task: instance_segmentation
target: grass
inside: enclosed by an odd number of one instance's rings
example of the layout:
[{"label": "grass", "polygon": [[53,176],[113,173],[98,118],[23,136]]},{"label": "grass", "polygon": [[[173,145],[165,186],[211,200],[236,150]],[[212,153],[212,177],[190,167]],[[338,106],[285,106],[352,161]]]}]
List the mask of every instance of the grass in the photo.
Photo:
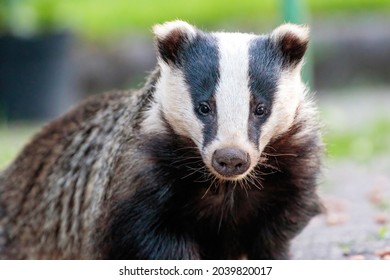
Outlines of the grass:
[{"label": "grass", "polygon": [[[283,1],[265,0],[233,0],[229,1],[219,0],[190,0],[186,1],[164,0],[146,0],[142,1],[116,0],[59,0],[55,1],[49,0],[27,0],[17,2],[10,11],[4,10],[8,7],[0,4],[0,16],[8,20],[3,20],[4,24],[12,25],[15,30],[21,33],[39,29],[44,31],[49,30],[53,27],[68,27],[84,37],[104,39],[115,34],[124,34],[135,29],[145,31],[150,29],[153,24],[179,18],[189,21],[201,27],[212,27],[228,22],[235,22],[236,26],[244,25],[257,26],[264,22],[275,21],[280,22],[282,19]],[[306,0],[312,17],[331,15],[336,13],[349,14],[377,11],[382,13],[390,10],[390,0]]]},{"label": "grass", "polygon": [[328,155],[332,158],[348,158],[359,161],[367,161],[375,155],[386,154],[390,155],[390,119],[378,118],[369,123],[363,124],[358,128],[354,128],[350,130],[338,131],[340,130],[334,130],[330,126],[328,132],[324,136],[327,147]]},{"label": "grass", "polygon": [[344,256],[346,256],[350,255],[352,249],[353,243],[354,242],[342,242],[338,244],[339,249],[341,250]]},{"label": "grass", "polygon": [[[248,0],[244,1],[238,0],[227,1],[221,0],[191,0],[187,1],[161,0],[130,1],[126,0],[107,1],[103,0],[70,0],[62,1],[61,18],[75,29],[88,37],[105,37],[112,34],[125,32],[132,29],[149,30],[152,25],[174,19],[183,19],[202,27],[212,27],[225,22],[234,22],[238,25],[258,26],[265,22],[274,21],[280,22],[282,18],[283,1],[265,0]],[[357,12],[380,11],[390,10],[390,1],[386,0],[307,0],[309,8],[313,16],[328,15],[335,13],[353,14]]]},{"label": "grass", "polygon": [[[205,0],[180,1],[171,0],[157,1],[153,0],[137,1],[115,0],[117,1],[91,0],[84,0],[80,6],[80,1],[74,0],[67,2],[63,9],[64,15],[70,13],[84,27],[81,31],[91,36],[109,34],[135,28],[143,30],[149,30],[152,25],[166,21],[181,18],[201,26],[211,26],[218,22],[229,20],[245,19],[249,21],[258,18],[262,15],[268,18],[276,13],[277,8],[274,1],[269,0],[261,1],[254,0],[242,1],[233,0],[228,2],[221,0],[215,0],[211,1]],[[73,7],[77,6],[77,12]]]},{"label": "grass", "polygon": [[390,233],[389,229],[387,225],[383,225],[383,227],[382,225],[378,231],[377,235],[377,239],[382,240],[384,240],[390,237]]}]

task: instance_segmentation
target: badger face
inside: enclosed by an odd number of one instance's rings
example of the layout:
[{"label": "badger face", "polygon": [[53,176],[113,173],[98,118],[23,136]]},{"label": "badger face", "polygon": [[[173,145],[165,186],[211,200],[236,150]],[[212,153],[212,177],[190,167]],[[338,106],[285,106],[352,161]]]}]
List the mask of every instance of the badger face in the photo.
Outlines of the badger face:
[{"label": "badger face", "polygon": [[293,123],[297,108],[304,96],[304,87],[300,78],[301,61],[307,46],[308,29],[290,24],[283,25],[268,35],[257,36],[252,34],[232,33],[205,33],[182,21],[173,21],[154,27],[161,75],[156,87],[155,98],[156,107],[152,110],[151,115],[161,114],[165,122],[179,135],[190,138],[198,148],[204,163],[212,174],[223,180],[237,180],[245,178],[261,161],[263,148],[273,139],[286,132]]}]

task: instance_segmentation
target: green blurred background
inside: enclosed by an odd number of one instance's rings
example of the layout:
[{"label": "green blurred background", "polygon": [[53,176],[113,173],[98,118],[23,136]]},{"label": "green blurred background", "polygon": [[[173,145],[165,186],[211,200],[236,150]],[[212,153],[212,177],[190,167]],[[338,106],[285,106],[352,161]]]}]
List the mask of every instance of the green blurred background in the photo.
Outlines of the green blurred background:
[{"label": "green blurred background", "polygon": [[[167,0],[163,1],[153,0],[136,1],[124,0],[0,0],[0,82],[8,86],[2,88],[0,84],[0,169],[7,165],[30,137],[45,122],[66,111],[69,107],[88,95],[103,92],[110,89],[125,89],[137,87],[142,82],[146,72],[152,69],[155,63],[151,28],[154,24],[175,19],[183,19],[203,29],[265,33],[285,21],[309,24],[311,28],[312,38],[305,71],[305,78],[315,93],[320,105],[328,156],[332,161],[345,160],[364,163],[379,157],[390,158],[390,0],[309,0],[305,1],[237,0],[229,1],[215,0],[179,1]],[[34,56],[31,66],[35,74],[43,72],[43,66],[35,66],[38,55],[22,55],[25,51],[15,51],[15,44],[33,44],[32,49],[51,36],[59,36],[66,44],[51,51],[51,61],[57,52],[62,54],[60,62],[49,62],[56,71],[47,69],[48,73],[58,72],[57,77],[48,79],[59,82],[45,88],[47,92],[45,96],[31,95],[23,99],[24,91],[33,92],[32,85],[42,78],[36,77],[33,82],[23,80],[28,74],[9,65],[15,60],[13,56],[22,58],[21,67],[26,71],[27,60]],[[12,106],[8,102],[15,102],[15,94],[26,104]],[[20,94],[11,93],[10,85],[19,84]],[[1,43],[7,44],[6,51],[2,51]],[[21,113],[15,114],[11,108],[17,108]],[[24,115],[33,106],[36,110]],[[3,42],[11,40],[11,45]],[[38,114],[47,110],[47,114]]]},{"label": "green blurred background", "polygon": [[291,9],[285,13],[302,13],[291,8],[296,3],[303,8],[307,7],[313,19],[338,16],[344,17],[357,16],[355,14],[384,13],[390,9],[390,2],[386,0],[308,0],[304,1],[266,0],[259,1],[253,0],[238,1],[208,0],[190,0],[184,1],[166,0],[162,1],[156,0],[145,0],[141,1],[125,0],[2,0],[0,8],[1,17],[0,26],[3,32],[8,29],[17,34],[24,35],[30,35],[60,29],[67,28],[82,37],[104,40],[112,39],[113,36],[128,36],[132,31],[147,32],[153,24],[179,18],[189,21],[199,26],[214,28],[224,25],[241,27],[246,26],[256,30],[262,29],[259,23],[272,25],[283,20],[285,7]]}]

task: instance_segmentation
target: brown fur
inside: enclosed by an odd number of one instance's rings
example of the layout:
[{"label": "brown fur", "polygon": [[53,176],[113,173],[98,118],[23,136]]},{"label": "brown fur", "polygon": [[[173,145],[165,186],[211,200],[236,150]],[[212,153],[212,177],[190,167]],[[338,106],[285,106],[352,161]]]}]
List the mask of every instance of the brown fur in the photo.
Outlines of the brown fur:
[{"label": "brown fur", "polygon": [[[124,179],[115,176],[117,155],[124,142],[132,141],[133,128],[137,129],[141,112],[136,110],[144,110],[158,75],[157,70],[141,91],[133,93],[129,92],[114,92],[90,98],[62,117],[50,123],[39,132],[23,150],[14,162],[5,170],[0,175],[0,258],[33,259],[66,259],[95,258],[90,247],[92,236],[95,231],[96,221],[102,214],[101,203],[112,197],[133,190],[115,190],[116,181]],[[6,243],[1,247],[1,235]]]}]

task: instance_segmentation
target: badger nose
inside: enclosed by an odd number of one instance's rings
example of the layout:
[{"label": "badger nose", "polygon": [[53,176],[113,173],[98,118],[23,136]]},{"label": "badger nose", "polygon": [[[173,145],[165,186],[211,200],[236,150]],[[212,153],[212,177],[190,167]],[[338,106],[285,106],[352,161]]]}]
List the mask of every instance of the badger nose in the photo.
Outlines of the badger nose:
[{"label": "badger nose", "polygon": [[240,175],[247,171],[250,165],[250,159],[249,154],[239,149],[233,148],[223,148],[215,151],[212,157],[212,166],[220,175],[228,177]]}]

